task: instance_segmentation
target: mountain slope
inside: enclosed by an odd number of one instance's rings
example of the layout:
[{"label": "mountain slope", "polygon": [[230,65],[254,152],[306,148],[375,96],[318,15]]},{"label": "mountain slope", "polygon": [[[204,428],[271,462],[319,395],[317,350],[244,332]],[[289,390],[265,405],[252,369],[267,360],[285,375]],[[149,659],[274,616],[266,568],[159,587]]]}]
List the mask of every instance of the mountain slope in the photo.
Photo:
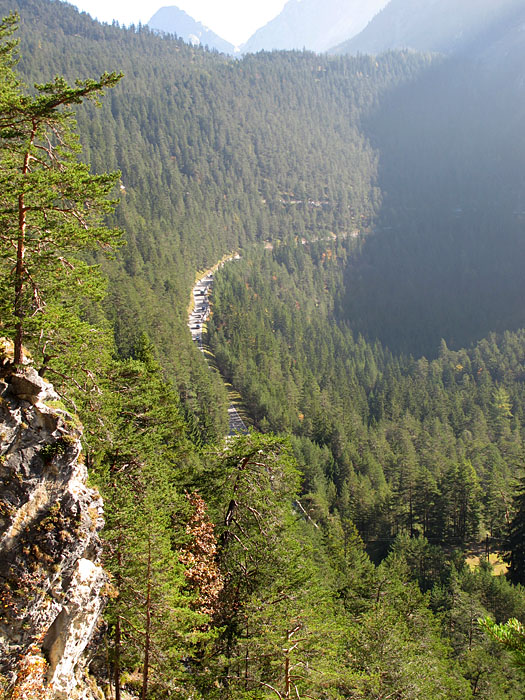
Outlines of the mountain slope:
[{"label": "mountain slope", "polygon": [[522,131],[525,109],[522,67],[525,60],[524,7],[505,22],[498,22],[465,52],[438,62],[415,82],[393,93],[369,118],[364,128],[381,155],[377,181],[383,197],[374,235],[367,240],[359,260],[350,266],[347,276],[347,294],[343,313],[353,327],[369,337],[378,337],[393,350],[434,356],[443,337],[454,348],[465,346],[491,332],[525,327],[522,262],[525,251],[523,232],[525,189],[523,166],[525,159]]},{"label": "mountain slope", "polygon": [[424,51],[453,52],[465,46],[506,12],[520,6],[520,0],[463,0],[459,3],[455,0],[434,0],[422,2],[418,0],[392,0],[379,14],[374,17],[362,32],[334,49],[333,53],[347,53],[351,54],[364,53],[376,54],[386,50],[407,48]]},{"label": "mountain slope", "polygon": [[254,53],[261,50],[286,49],[305,49],[322,52],[357,34],[376,13],[385,6],[388,0],[289,0],[279,15],[255,33],[240,49],[245,53]]},{"label": "mountain slope", "polygon": [[386,64],[368,59],[333,59],[306,54],[274,52],[235,60],[188,45],[169,36],[160,36],[143,26],[137,31],[98,23],[65,3],[40,0],[0,0],[2,15],[16,8],[21,16],[20,70],[28,84],[49,80],[50,68],[70,79],[101,74],[105,70],[122,70],[126,76],[103,103],[100,112],[87,105],[76,114],[85,156],[96,173],[119,168],[122,172],[120,199],[113,222],[125,230],[127,243],[114,262],[103,264],[110,279],[107,309],[119,353],[128,357],[145,330],[156,345],[161,361],[205,433],[221,434],[223,386],[214,374],[210,377],[203,357],[194,348],[186,324],[186,306],[196,270],[204,269],[227,253],[266,239],[311,238],[368,227],[377,206],[377,192],[373,185],[378,159],[359,131],[359,116],[380,94],[397,82],[412,78],[429,63],[416,56],[400,56]]},{"label": "mountain slope", "polygon": [[[102,408],[89,396],[91,424],[98,427],[96,474],[106,500],[109,569],[120,592],[112,602],[98,663],[108,687],[107,662],[113,663],[114,683],[146,697],[259,698],[270,690],[284,698],[297,680],[297,697],[364,697],[371,688],[377,697],[471,698],[471,676],[485,674],[484,698],[522,700],[522,686],[499,656],[488,654],[464,610],[523,619],[523,606],[501,578],[495,590],[488,566],[474,575],[450,549],[486,532],[505,532],[511,480],[523,463],[523,335],[477,349],[476,354],[442,352],[439,362],[404,362],[332,322],[332,309],[342,301],[341,275],[354,250],[355,229],[366,230],[382,199],[376,192],[378,164],[386,214],[393,218],[399,192],[404,225],[415,217],[407,210],[415,183],[421,189],[419,245],[443,233],[429,202],[446,209],[452,195],[435,187],[449,182],[454,165],[474,244],[478,243],[478,221],[466,205],[468,184],[474,192],[484,180],[479,166],[488,161],[492,192],[500,198],[513,178],[504,161],[514,141],[522,143],[506,112],[508,94],[483,87],[478,96],[479,74],[407,52],[354,58],[278,52],[230,60],[140,28],[133,31],[91,23],[64,4],[19,0],[23,16],[22,66],[28,79],[48,78],[50,69],[84,77],[115,66],[131,76],[106,97],[101,114],[79,107],[79,126],[93,170],[122,167],[121,204],[115,216],[126,231],[128,245],[110,269],[111,316],[122,355],[132,351],[135,359],[113,365],[108,380],[113,395]],[[305,480],[302,493],[288,447],[273,436],[251,435],[195,453],[188,443],[178,399],[166,384],[147,338],[132,338],[145,322],[166,365],[204,362],[179,322],[194,271],[211,256],[244,244],[241,262],[223,267],[223,308],[215,296],[213,321],[224,364],[240,356],[248,401],[258,392],[262,430],[266,430],[276,403],[282,428],[297,427],[293,442]],[[352,525],[383,549],[401,532],[393,553],[376,574]],[[443,263],[465,263],[473,251],[451,238]],[[201,389],[179,372],[176,389],[188,403]],[[58,529],[62,541],[69,536],[47,519],[38,535],[46,545]],[[200,415],[211,422],[217,401],[211,395]],[[439,618],[426,604],[439,585]],[[413,266],[415,246],[406,241],[400,252]],[[198,517],[191,517],[183,493],[192,498]],[[29,592],[42,595],[40,581],[29,580]],[[507,257],[521,258],[503,235]],[[499,143],[491,143],[493,121],[497,116]],[[505,146],[503,163],[491,162],[491,156]],[[45,548],[27,552],[45,564]],[[443,554],[423,537],[448,544]],[[438,131],[451,113],[453,132]],[[199,564],[184,575],[180,565],[192,560]],[[509,220],[502,218],[494,229],[507,233]],[[464,319],[470,313],[461,300],[455,305]],[[400,319],[407,338],[415,328]],[[502,97],[501,113],[488,110]],[[57,460],[45,466],[49,481]],[[466,149],[460,150],[465,132],[471,136]],[[242,378],[236,369],[231,378],[238,387]],[[214,614],[208,625],[200,610]],[[56,599],[44,598],[45,611]],[[476,111],[484,118],[477,131]]]},{"label": "mountain slope", "polygon": [[232,54],[235,50],[233,45],[220,37],[201,23],[195,20],[185,12],[174,6],[167,6],[159,9],[148,22],[148,26],[152,29],[163,32],[176,35],[193,45],[207,46],[212,49],[215,49],[223,53]]}]

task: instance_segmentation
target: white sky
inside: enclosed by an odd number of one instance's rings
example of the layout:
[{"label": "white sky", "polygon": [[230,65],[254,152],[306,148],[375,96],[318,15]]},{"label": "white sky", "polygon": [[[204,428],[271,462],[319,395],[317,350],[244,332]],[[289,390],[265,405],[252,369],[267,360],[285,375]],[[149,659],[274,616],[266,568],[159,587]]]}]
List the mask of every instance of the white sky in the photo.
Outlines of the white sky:
[{"label": "white sky", "polygon": [[259,28],[275,17],[284,7],[286,0],[152,0],[83,0],[69,0],[70,3],[101,21],[110,23],[115,19],[124,25],[143,23],[147,23],[159,8],[166,6],[177,6],[196,20],[201,22],[221,37],[237,46],[245,41]]}]

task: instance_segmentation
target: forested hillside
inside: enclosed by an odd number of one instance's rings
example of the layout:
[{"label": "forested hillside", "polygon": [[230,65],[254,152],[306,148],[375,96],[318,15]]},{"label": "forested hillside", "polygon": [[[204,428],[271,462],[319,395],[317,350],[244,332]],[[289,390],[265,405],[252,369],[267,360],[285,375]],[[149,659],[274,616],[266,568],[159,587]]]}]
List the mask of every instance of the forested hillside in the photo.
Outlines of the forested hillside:
[{"label": "forested hillside", "polygon": [[414,56],[386,57],[380,64],[367,58],[330,60],[309,54],[264,54],[235,62],[142,29],[138,32],[99,24],[64,3],[27,0],[22,3],[0,3],[2,15],[13,9],[20,10],[21,69],[29,82],[47,79],[48,66],[72,79],[114,68],[126,75],[96,116],[92,108],[78,111],[79,130],[85,136],[85,157],[96,170],[119,168],[122,172],[121,199],[114,221],[125,229],[127,244],[119,255],[121,263],[107,268],[111,281],[107,307],[115,330],[118,349],[126,356],[143,329],[151,335],[163,360],[204,430],[216,436],[224,427],[224,421],[209,414],[212,407],[223,402],[220,382],[211,383],[203,362],[192,351],[183,318],[195,271],[222,257],[223,253],[265,238],[310,237],[369,226],[379,204],[379,190],[374,186],[378,157],[359,128],[359,117],[393,84],[411,79],[427,64],[427,59]]},{"label": "forested hillside", "polygon": [[450,542],[460,547],[485,532],[498,539],[505,535],[507,504],[523,459],[523,332],[485,339],[471,350],[451,351],[443,340],[436,360],[395,357],[377,342],[370,346],[347,325],[334,323],[333,307],[341,293],[343,273],[353,246],[346,241],[289,246],[285,244],[224,270],[217,279],[213,301],[214,315],[209,327],[210,344],[225,376],[238,388],[251,410],[257,425],[262,431],[291,432],[297,436],[294,446],[305,467],[304,487],[315,509],[323,503],[353,521],[366,539],[387,541],[400,532],[423,535],[436,543]]},{"label": "forested hillside", "polygon": [[[34,365],[62,390],[73,423],[83,421],[86,464],[105,501],[104,564],[111,576],[105,620],[91,655],[90,670],[106,697],[256,700],[271,698],[447,700],[473,698],[521,700],[523,676],[512,655],[522,640],[498,645],[477,620],[488,616],[497,623],[525,619],[524,570],[519,540],[523,527],[523,490],[516,487],[523,463],[524,339],[519,281],[521,196],[519,71],[520,40],[500,51],[505,32],[472,59],[461,63],[410,53],[328,58],[304,52],[263,53],[235,60],[136,28],[100,25],[62,2],[0,0],[1,13],[20,12],[18,71],[29,85],[63,74],[68,81],[122,71],[89,86],[97,93],[110,86],[99,110],[62,82],[26,91],[14,78],[8,28],[2,27],[1,71],[3,223],[11,222],[32,160],[39,195],[49,207],[58,176],[51,177],[34,153],[64,154],[55,141],[63,132],[43,131],[27,145],[28,161],[17,171],[15,157],[27,143],[16,119],[31,125],[45,107],[55,119],[61,104],[75,107],[84,161],[97,173],[120,170],[112,195],[120,199],[95,243],[70,263],[67,244],[57,237],[54,263],[89,272],[85,279],[65,277],[54,311],[27,293],[25,317],[13,288],[9,241],[2,235],[2,330],[16,341],[21,324]],[[222,374],[239,392],[257,430],[228,440],[224,381],[192,344],[185,322],[191,287],[199,272],[235,250],[242,258],[215,274],[207,341]],[[3,627],[46,586],[43,566],[52,567],[52,549],[25,551],[20,543],[18,554],[31,556],[35,585],[23,590],[2,579]],[[38,526],[45,541],[69,541],[58,508]],[[9,660],[1,659],[0,693],[10,700],[21,697],[20,675],[13,679]],[[39,452],[45,468],[56,469],[67,440]],[[47,246],[46,211],[33,202],[39,226],[36,243]],[[7,387],[14,369],[7,340],[0,359]],[[508,562],[511,577],[494,574],[489,552]],[[106,240],[117,225],[125,243],[108,255]],[[106,296],[86,282],[96,275],[95,263],[107,280]],[[36,637],[27,654],[41,653],[46,667],[45,642]],[[80,251],[86,239],[73,224],[68,232]],[[77,179],[69,193],[84,206]],[[52,319],[41,329],[29,312]],[[44,255],[37,271],[55,269]],[[8,504],[2,504],[2,518],[13,517]],[[482,58],[498,56],[489,71]]]},{"label": "forested hillside", "polygon": [[377,217],[374,236],[369,238],[361,259],[347,269],[346,296],[341,315],[369,337],[380,337],[390,348],[418,355],[435,356],[441,337],[456,350],[492,332],[525,327],[521,262],[523,251],[523,203],[525,194],[521,168],[524,158],[520,133],[525,107],[523,96],[521,67],[525,49],[519,30],[524,17],[521,9],[508,20],[497,24],[467,53],[435,65],[416,82],[392,93],[370,117],[365,130],[381,155],[377,178],[383,201]]}]

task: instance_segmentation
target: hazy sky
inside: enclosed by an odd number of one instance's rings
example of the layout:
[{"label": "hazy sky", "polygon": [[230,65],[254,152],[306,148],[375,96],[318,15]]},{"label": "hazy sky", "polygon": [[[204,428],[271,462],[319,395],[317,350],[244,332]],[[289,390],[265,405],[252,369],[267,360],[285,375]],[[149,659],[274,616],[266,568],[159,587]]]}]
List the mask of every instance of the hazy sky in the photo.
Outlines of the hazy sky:
[{"label": "hazy sky", "polygon": [[84,0],[69,0],[72,4],[101,21],[110,23],[115,19],[125,25],[142,23],[146,24],[160,7],[174,5],[183,10],[195,19],[201,22],[218,35],[236,45],[246,41],[257,29],[265,24],[278,14],[285,4],[286,0],[156,0]]}]

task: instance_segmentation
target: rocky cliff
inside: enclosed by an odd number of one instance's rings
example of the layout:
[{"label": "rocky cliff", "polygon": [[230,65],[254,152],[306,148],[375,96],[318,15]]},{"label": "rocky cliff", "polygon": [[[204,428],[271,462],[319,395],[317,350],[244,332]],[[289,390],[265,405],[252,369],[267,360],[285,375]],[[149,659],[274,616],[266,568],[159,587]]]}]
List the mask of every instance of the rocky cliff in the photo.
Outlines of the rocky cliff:
[{"label": "rocky cliff", "polygon": [[0,671],[3,683],[12,698],[63,700],[67,698],[94,698],[97,693],[84,678],[85,650],[96,628],[103,605],[103,591],[107,578],[98,560],[100,549],[98,533],[103,524],[101,499],[98,493],[86,485],[87,473],[80,446],[81,428],[75,418],[65,410],[52,386],[31,369],[25,369],[0,382]]}]

